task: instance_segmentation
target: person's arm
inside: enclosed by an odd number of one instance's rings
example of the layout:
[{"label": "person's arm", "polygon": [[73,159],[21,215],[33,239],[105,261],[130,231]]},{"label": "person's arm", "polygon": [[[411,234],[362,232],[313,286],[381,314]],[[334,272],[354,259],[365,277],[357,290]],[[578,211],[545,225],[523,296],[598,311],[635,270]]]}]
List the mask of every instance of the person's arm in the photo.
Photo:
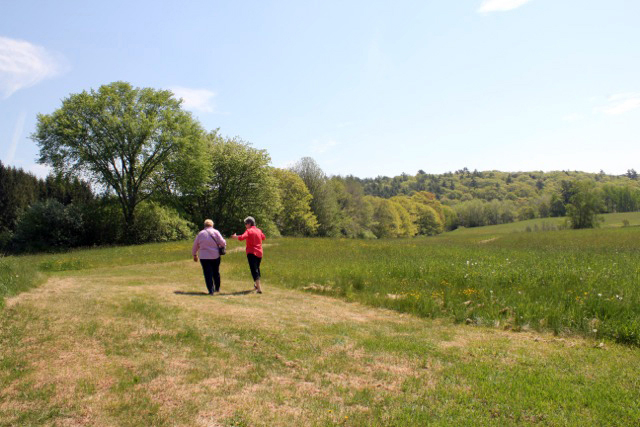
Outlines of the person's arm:
[{"label": "person's arm", "polygon": [[262,241],[266,240],[266,236],[265,236],[264,232],[261,231],[261,240],[264,240]]},{"label": "person's arm", "polygon": [[242,235],[238,236],[236,234],[236,238],[240,241],[246,240],[248,236],[248,232],[246,230]]},{"label": "person's arm", "polygon": [[198,262],[198,255],[197,255],[199,248],[199,239],[200,235],[198,234],[194,240],[194,241],[192,249],[192,253],[194,262]]}]

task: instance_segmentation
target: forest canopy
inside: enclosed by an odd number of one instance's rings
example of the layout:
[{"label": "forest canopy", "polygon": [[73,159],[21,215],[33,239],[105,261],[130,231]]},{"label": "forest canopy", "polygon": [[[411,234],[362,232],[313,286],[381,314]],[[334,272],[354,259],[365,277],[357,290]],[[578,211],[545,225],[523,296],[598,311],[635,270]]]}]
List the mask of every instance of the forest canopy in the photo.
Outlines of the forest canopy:
[{"label": "forest canopy", "polygon": [[207,132],[182,106],[182,101],[168,91],[134,87],[125,82],[117,82],[92,90],[70,95],[54,113],[38,115],[37,129],[31,137],[40,147],[40,162],[53,168],[52,174],[43,180],[23,171],[0,163],[0,249],[16,252],[119,243],[138,243],[189,238],[210,217],[225,235],[241,230],[243,217],[252,215],[269,235],[363,238],[391,238],[435,235],[459,227],[491,225],[535,218],[567,217],[569,227],[584,228],[597,226],[600,213],[636,211],[640,209],[640,182],[634,168],[620,176],[573,171],[529,172],[471,171],[467,168],[441,174],[429,174],[421,170],[414,175],[404,173],[394,177],[359,178],[352,176],[328,176],[314,159],[305,156],[288,169],[273,168],[268,152],[238,137],[228,138],[217,129]]}]

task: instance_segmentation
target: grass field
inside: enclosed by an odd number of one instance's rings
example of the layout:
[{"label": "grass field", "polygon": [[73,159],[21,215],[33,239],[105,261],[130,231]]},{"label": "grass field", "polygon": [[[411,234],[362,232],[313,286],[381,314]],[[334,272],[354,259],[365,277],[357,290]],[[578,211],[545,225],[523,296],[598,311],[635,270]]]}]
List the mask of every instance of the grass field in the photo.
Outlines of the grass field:
[{"label": "grass field", "polygon": [[[591,230],[568,230],[532,233],[454,234],[422,239],[377,241],[282,239],[267,252],[265,267],[269,280],[280,285],[303,289],[431,318],[448,318],[454,321],[518,330],[545,330],[564,335],[576,333],[596,339],[606,338],[636,346],[640,343],[640,226]],[[241,259],[232,268],[233,274],[241,274],[245,267]]]},{"label": "grass field", "polygon": [[[533,232],[463,230],[434,238],[369,241],[313,239],[269,239],[263,263],[265,294],[253,294],[245,258],[236,241],[223,262],[223,294],[213,297],[205,296],[199,265],[190,261],[190,242],[84,250],[59,254],[0,259],[0,296],[6,305],[0,309],[0,426],[58,425],[309,426],[432,425],[638,425],[640,418],[640,354],[638,350],[640,257],[640,227],[608,227],[596,230]],[[622,218],[610,218],[610,224],[621,223]]]}]

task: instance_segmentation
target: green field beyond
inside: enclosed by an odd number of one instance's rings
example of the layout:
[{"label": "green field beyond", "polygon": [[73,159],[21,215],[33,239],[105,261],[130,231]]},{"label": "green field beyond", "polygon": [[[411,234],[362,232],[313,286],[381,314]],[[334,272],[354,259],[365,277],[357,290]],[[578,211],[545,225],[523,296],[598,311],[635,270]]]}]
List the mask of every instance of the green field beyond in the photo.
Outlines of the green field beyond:
[{"label": "green field beyond", "polygon": [[[357,301],[433,318],[445,317],[455,321],[518,330],[550,330],[557,334],[576,333],[596,339],[605,338],[637,346],[640,339],[640,227],[629,227],[528,233],[500,233],[484,234],[459,232],[432,238],[378,241],[286,239],[279,240],[269,251],[266,265],[269,282],[330,295],[338,295]],[[234,273],[241,273],[244,265],[240,262],[233,267]]]},{"label": "green field beyond", "polygon": [[[381,240],[268,239],[263,264],[265,294],[253,294],[243,249],[234,241],[223,261],[223,294],[206,297],[199,265],[190,261],[190,242],[83,250],[66,253],[0,259],[0,426],[27,425],[243,425],[396,425],[638,425],[640,418],[640,229],[629,215],[622,218],[609,216],[602,229],[518,232],[506,226],[464,230],[429,238]],[[630,226],[620,227],[624,218]]]}]

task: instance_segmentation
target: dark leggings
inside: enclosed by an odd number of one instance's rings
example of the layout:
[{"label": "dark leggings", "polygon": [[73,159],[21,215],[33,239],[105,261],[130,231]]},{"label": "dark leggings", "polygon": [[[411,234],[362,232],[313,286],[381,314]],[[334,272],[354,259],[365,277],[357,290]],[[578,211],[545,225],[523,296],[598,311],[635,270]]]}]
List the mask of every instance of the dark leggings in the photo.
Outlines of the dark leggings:
[{"label": "dark leggings", "polygon": [[219,292],[220,288],[221,281],[219,271],[221,259],[220,257],[216,259],[200,259],[207,289],[210,294],[214,291]]},{"label": "dark leggings", "polygon": [[252,276],[254,281],[260,279],[260,265],[262,258],[257,256],[253,254],[247,254],[247,257],[251,273]]}]

